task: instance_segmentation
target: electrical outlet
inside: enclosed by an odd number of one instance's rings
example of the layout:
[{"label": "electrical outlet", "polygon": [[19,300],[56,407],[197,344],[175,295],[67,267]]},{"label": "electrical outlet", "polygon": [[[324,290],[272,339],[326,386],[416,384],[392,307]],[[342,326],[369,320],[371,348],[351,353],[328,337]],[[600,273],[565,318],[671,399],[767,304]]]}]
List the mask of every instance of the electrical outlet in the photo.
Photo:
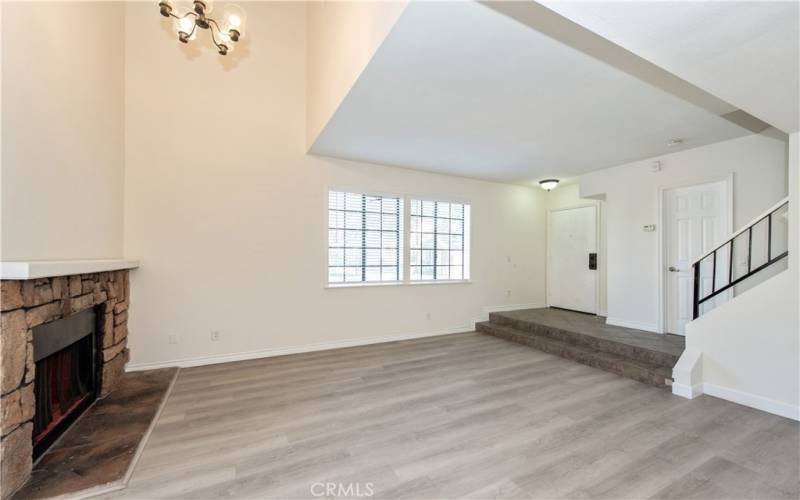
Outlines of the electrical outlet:
[{"label": "electrical outlet", "polygon": [[210,340],[215,342],[220,340],[220,332],[218,331],[212,331],[210,337],[212,339]]},{"label": "electrical outlet", "polygon": [[432,316],[430,312],[427,312],[426,314],[426,318],[427,320],[431,320]]},{"label": "electrical outlet", "polygon": [[176,344],[178,343],[178,339],[177,335],[173,334],[169,334],[168,337],[168,343],[171,344]]}]

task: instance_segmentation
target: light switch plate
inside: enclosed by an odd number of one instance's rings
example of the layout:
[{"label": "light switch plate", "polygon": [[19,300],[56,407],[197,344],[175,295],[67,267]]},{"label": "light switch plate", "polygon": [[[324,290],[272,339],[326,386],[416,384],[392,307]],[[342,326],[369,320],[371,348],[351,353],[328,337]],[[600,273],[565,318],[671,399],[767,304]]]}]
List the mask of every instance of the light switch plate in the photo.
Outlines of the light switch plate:
[{"label": "light switch plate", "polygon": [[643,228],[644,232],[653,232],[657,229],[656,228],[655,224],[652,224],[648,225],[644,225]]}]

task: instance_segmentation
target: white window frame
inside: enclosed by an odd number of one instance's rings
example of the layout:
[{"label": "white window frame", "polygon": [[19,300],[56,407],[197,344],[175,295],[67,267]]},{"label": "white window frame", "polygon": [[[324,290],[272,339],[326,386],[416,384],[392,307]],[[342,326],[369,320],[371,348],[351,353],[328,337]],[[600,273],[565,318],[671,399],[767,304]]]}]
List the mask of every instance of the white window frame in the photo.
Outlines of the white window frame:
[{"label": "white window frame", "polygon": [[[471,265],[472,243],[472,216],[471,212],[472,204],[468,201],[446,196],[437,196],[391,193],[348,187],[335,186],[326,188],[323,195],[324,205],[323,213],[324,241],[325,247],[323,273],[324,271],[323,283],[325,289],[406,286],[468,284],[472,284]],[[403,212],[401,262],[400,272],[403,279],[398,281],[329,283],[329,235],[328,230],[329,224],[328,215],[329,194],[331,191],[352,193],[395,198],[400,198],[403,202]],[[465,211],[463,244],[464,248],[463,265],[465,278],[453,280],[410,280],[410,204],[412,200],[444,202],[463,204]]]},{"label": "white window frame", "polygon": [[[405,200],[402,195],[370,192],[371,191],[355,190],[328,189],[325,193],[325,242],[326,248],[324,273],[325,271],[325,278],[324,282],[327,288],[333,288],[359,286],[380,286],[402,284],[405,278],[405,250],[403,246],[405,243],[405,233],[403,224],[405,224]],[[398,269],[400,280],[372,281],[329,282],[330,262],[330,223],[329,216],[330,212],[329,203],[329,197],[331,192],[342,192],[346,194],[354,194],[362,196],[368,196],[386,198],[395,198],[400,200],[402,205],[402,212],[397,215],[401,219],[400,236],[400,247]]]},{"label": "white window frame", "polygon": [[[410,284],[462,283],[463,282],[470,282],[471,270],[471,204],[467,202],[457,201],[435,197],[421,197],[409,196],[406,201],[408,205],[405,209],[407,218],[405,229],[407,234],[407,247],[405,248],[406,258],[403,265],[407,268],[406,275],[407,279]],[[412,200],[424,202],[453,203],[463,205],[464,210],[463,219],[463,233],[462,238],[463,254],[462,271],[464,278],[460,279],[436,280],[411,280],[410,259],[411,249],[410,245],[411,229],[410,221],[411,215],[411,204]]]}]

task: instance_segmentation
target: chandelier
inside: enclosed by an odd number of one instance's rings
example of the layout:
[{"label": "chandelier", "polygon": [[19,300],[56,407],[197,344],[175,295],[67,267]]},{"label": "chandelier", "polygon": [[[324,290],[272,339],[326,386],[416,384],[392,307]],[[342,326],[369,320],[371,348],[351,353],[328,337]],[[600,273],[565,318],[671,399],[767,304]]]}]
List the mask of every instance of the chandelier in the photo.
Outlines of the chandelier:
[{"label": "chandelier", "polygon": [[179,40],[185,44],[196,37],[197,28],[208,29],[214,44],[221,55],[225,55],[234,50],[234,44],[244,37],[244,30],[246,15],[242,8],[234,4],[228,4],[223,10],[223,19],[219,21],[214,19],[209,16],[213,9],[213,0],[193,0],[192,9],[182,15],[175,12],[175,6],[173,0],[160,0],[159,5],[161,16],[173,18]]}]

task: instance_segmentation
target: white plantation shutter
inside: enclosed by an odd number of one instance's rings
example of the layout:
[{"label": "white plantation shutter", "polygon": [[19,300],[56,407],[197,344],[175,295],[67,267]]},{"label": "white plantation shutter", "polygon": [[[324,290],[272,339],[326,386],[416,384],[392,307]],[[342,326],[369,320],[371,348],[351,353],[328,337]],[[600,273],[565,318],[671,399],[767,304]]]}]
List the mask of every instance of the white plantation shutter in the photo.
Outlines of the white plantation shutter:
[{"label": "white plantation shutter", "polygon": [[366,282],[392,282],[402,280],[403,200],[398,197],[389,197],[337,191],[329,191],[328,228],[328,282],[332,284]]},{"label": "white plantation shutter", "polygon": [[438,280],[469,280],[469,224],[470,206],[465,204],[411,199],[410,204],[410,251],[409,264],[410,280],[415,281]]}]

